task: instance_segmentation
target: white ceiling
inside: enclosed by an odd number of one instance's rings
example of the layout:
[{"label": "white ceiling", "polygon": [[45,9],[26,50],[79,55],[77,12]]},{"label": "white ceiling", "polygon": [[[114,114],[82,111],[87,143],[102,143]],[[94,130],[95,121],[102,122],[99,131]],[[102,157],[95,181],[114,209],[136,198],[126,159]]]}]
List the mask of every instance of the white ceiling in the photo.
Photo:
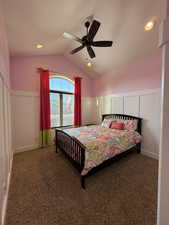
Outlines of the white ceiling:
[{"label": "white ceiling", "polygon": [[[163,0],[89,0],[11,0],[4,0],[4,6],[10,50],[12,55],[49,55],[63,54],[89,74],[94,75],[105,73],[112,69],[128,63],[151,52],[157,48],[158,38],[158,26],[164,12]],[[92,60],[93,64],[92,68],[86,68],[85,61],[88,56],[86,49],[72,56],[68,54],[70,50],[80,45],[78,43],[73,41],[64,39],[62,35],[64,31],[73,33],[81,37],[85,34],[85,29],[83,25],[84,19],[94,13],[94,17],[101,22],[101,26],[96,36],[95,40],[113,40],[114,44],[112,48],[94,48],[96,54],[96,58]],[[144,26],[147,21],[154,17],[156,17],[157,23],[154,30],[147,32],[144,31]],[[38,43],[43,43],[45,47],[42,49],[36,49],[34,45]]]}]

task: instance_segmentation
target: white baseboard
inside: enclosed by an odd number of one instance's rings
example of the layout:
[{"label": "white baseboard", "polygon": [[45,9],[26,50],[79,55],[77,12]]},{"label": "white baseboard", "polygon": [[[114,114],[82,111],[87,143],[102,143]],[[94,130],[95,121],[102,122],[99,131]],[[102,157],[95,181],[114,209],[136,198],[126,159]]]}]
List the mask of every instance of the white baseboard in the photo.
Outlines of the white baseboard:
[{"label": "white baseboard", "polygon": [[5,223],[5,220],[7,208],[7,204],[9,192],[11,177],[12,171],[13,157],[13,155],[10,161],[10,170],[8,174],[7,183],[6,193],[5,194],[3,203],[2,208],[2,225],[6,224]]},{"label": "white baseboard", "polygon": [[23,152],[33,150],[39,148],[39,145],[37,144],[33,145],[30,145],[24,146],[14,149],[14,154]]},{"label": "white baseboard", "polygon": [[153,158],[158,160],[159,159],[159,155],[156,153],[151,152],[147,151],[144,149],[142,149],[141,152],[143,155]]}]

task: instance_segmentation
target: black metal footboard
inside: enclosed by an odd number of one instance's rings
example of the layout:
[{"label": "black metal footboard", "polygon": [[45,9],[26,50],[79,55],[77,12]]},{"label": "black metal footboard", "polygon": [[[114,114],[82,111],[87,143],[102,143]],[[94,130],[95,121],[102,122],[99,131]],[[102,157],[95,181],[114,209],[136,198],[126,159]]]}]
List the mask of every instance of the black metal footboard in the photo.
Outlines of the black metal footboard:
[{"label": "black metal footboard", "polygon": [[[68,157],[71,162],[78,170],[81,174],[82,169],[83,171],[85,160],[85,146],[74,137],[69,136],[68,134],[61,130],[57,129],[55,131],[56,153],[58,150],[59,149]],[[81,184],[84,189],[84,185],[85,187],[83,176],[81,178]]]}]

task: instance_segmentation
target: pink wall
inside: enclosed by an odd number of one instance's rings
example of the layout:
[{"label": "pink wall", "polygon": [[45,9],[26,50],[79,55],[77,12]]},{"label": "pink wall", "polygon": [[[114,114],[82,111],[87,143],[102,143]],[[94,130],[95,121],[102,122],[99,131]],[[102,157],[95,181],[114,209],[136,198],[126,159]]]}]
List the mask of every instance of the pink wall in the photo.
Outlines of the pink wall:
[{"label": "pink wall", "polygon": [[0,0],[0,71],[2,74],[8,85],[8,87],[10,83],[9,78],[9,58],[8,43],[6,34],[5,23],[2,11],[2,4]]},{"label": "pink wall", "polygon": [[41,67],[50,69],[50,70],[59,72],[64,74],[71,79],[75,76],[81,76],[83,79],[82,96],[102,96],[111,94],[115,93],[136,91],[143,90],[147,89],[160,88],[161,84],[161,76],[162,58],[161,51],[157,50],[152,54],[142,58],[134,62],[112,71],[107,74],[100,76],[94,80],[90,78],[82,71],[74,65],[63,56],[24,56],[26,57],[17,56],[11,57],[11,85],[13,90],[32,91],[39,91],[39,76],[37,72],[36,73],[36,68]]},{"label": "pink wall", "polygon": [[138,60],[132,63],[115,70],[112,71],[107,74],[101,76],[94,81],[95,83],[94,96],[102,96],[111,94],[116,93],[128,92],[148,89],[159,88],[161,87],[161,75],[162,61],[162,57],[161,50],[158,50],[152,54]]},{"label": "pink wall", "polygon": [[59,56],[27,56],[23,57],[19,56],[15,56],[11,57],[11,87],[13,90],[30,91],[35,92],[39,91],[39,75],[37,72],[37,68],[40,67],[48,69],[63,74],[71,79],[72,79],[76,76],[79,76],[83,78],[82,83],[82,96],[91,96],[93,95],[92,90],[92,79],[91,79],[82,71],[74,65],[63,56],[61,55],[57,55]]}]

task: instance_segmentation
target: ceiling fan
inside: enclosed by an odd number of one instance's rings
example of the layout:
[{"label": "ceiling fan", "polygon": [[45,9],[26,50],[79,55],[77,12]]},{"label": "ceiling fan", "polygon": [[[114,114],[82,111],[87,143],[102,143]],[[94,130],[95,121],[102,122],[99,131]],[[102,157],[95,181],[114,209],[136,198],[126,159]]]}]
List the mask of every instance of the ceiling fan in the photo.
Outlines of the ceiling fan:
[{"label": "ceiling fan", "polygon": [[91,59],[92,58],[96,57],[96,56],[92,48],[92,46],[97,47],[111,47],[113,43],[112,41],[94,41],[94,38],[101,24],[99,21],[93,20],[92,25],[89,21],[85,22],[85,26],[87,30],[87,34],[81,39],[78,37],[72,34],[65,32],[63,34],[64,37],[68,39],[74,40],[82,44],[81,45],[81,46],[71,51],[70,54],[74,54],[81,50],[85,47],[87,48],[88,53]]}]

